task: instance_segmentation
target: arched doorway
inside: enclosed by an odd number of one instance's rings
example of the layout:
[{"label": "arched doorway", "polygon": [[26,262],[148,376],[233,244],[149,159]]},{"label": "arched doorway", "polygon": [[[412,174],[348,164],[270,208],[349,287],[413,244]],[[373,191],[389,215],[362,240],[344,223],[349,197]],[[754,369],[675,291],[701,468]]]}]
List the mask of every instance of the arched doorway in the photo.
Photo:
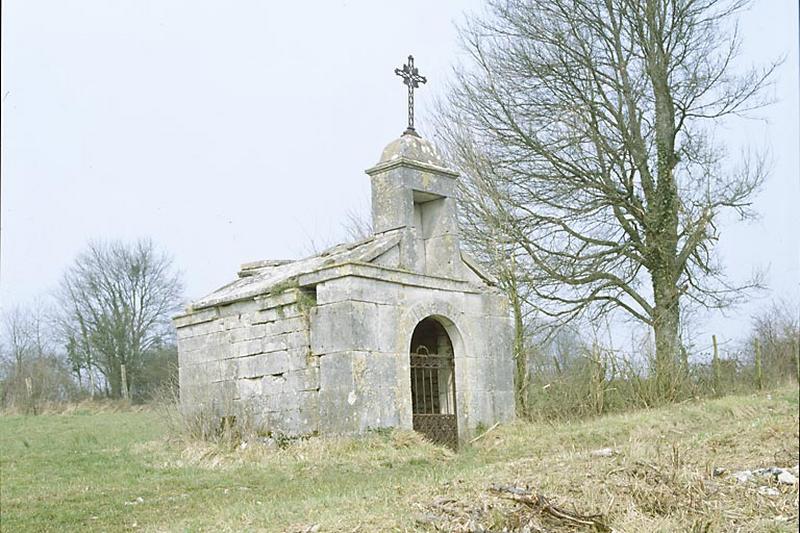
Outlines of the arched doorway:
[{"label": "arched doorway", "polygon": [[436,318],[428,317],[417,324],[412,335],[410,350],[411,388],[413,429],[421,433],[435,443],[457,448],[458,440],[455,394],[455,378],[453,344],[443,325]]}]

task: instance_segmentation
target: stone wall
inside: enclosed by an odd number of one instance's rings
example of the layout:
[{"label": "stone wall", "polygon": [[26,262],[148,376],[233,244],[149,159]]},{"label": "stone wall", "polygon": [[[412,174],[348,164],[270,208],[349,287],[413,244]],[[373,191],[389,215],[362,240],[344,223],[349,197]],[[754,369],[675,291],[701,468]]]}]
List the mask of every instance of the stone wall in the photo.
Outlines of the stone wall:
[{"label": "stone wall", "polygon": [[308,279],[305,288],[290,288],[281,294],[205,309],[177,318],[182,402],[187,410],[210,406],[220,414],[234,414],[246,408],[266,429],[292,435],[316,433],[351,434],[384,427],[412,428],[409,342],[417,323],[430,316],[440,321],[449,335],[454,351],[457,414],[461,439],[469,437],[477,426],[514,418],[512,341],[513,329],[504,295],[470,283],[419,276],[399,271],[383,272],[373,266],[330,268],[324,275]]},{"label": "stone wall", "polygon": [[507,303],[503,295],[463,284],[459,290],[447,284],[442,288],[416,286],[412,283],[349,275],[320,282],[317,286],[317,304],[311,311],[311,352],[320,358],[320,431],[327,433],[359,433],[376,427],[412,427],[409,343],[415,327],[425,318],[433,316],[445,326],[454,348],[457,411],[461,439],[468,437],[479,424],[488,425],[514,417],[512,341],[513,325],[508,315]]},{"label": "stone wall", "polygon": [[319,359],[310,354],[309,316],[308,310],[313,304],[313,297],[299,289],[290,289],[278,295],[206,309],[176,318],[179,358],[179,370],[182,407],[190,411],[209,408],[218,415],[240,414],[246,412],[267,429],[290,435],[313,433],[318,426]]}]

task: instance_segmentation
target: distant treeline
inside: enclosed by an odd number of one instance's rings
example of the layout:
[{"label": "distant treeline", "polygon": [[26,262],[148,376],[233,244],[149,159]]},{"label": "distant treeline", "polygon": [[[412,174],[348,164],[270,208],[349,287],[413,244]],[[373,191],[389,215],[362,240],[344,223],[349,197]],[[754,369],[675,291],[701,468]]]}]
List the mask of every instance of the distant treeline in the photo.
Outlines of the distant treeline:
[{"label": "distant treeline", "polygon": [[33,413],[44,403],[71,401],[88,397],[122,398],[140,402],[152,398],[157,391],[174,382],[177,371],[177,352],[170,317],[179,307],[182,296],[182,283],[169,255],[159,251],[148,239],[131,243],[117,242],[91,242],[64,273],[56,291],[31,305],[4,310],[0,343],[0,401],[3,408]]},{"label": "distant treeline", "polygon": [[684,347],[678,370],[674,373],[666,396],[652,375],[654,353],[646,341],[634,356],[611,349],[599,341],[582,336],[574,329],[564,330],[545,344],[533,344],[527,347],[529,381],[526,385],[527,399],[527,414],[530,418],[559,420],[597,415],[695,398],[710,397],[761,390],[800,381],[800,310],[796,304],[783,302],[772,304],[768,309],[753,317],[749,328],[741,328],[746,332],[743,338],[723,347],[718,344],[715,335],[708,339],[707,344],[698,348]]}]

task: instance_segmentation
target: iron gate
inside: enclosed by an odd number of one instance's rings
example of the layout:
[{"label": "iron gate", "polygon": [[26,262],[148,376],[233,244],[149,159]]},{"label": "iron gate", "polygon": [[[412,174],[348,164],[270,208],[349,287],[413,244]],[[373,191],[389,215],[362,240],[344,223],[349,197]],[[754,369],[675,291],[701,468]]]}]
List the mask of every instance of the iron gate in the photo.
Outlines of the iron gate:
[{"label": "iron gate", "polygon": [[456,415],[454,362],[452,356],[427,353],[428,349],[421,345],[416,352],[411,354],[411,380],[413,429],[421,433],[434,443],[448,446],[454,449],[458,446],[457,420]]}]

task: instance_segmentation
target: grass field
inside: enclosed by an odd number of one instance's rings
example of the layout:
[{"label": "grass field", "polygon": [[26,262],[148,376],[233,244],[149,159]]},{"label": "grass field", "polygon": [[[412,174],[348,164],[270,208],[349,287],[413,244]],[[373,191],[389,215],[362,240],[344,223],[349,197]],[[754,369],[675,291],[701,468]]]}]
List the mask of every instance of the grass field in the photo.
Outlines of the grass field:
[{"label": "grass field", "polygon": [[[480,530],[574,531],[589,527],[549,515],[490,489],[494,483],[526,489],[575,515],[602,514],[598,520],[616,531],[797,531],[798,488],[763,477],[739,484],[730,472],[771,466],[792,467],[798,463],[798,390],[794,386],[756,395],[731,397],[558,425],[518,423],[496,428],[458,454],[429,445],[410,432],[378,432],[359,439],[308,439],[277,450],[258,444],[227,450],[209,445],[168,440],[162,416],[152,410],[111,412],[80,409],[69,414],[0,417],[0,465],[2,472],[0,523],[3,532],[49,530],[112,531],[133,529],[147,531],[393,531]],[[591,453],[601,448],[611,448],[603,454]]]}]

